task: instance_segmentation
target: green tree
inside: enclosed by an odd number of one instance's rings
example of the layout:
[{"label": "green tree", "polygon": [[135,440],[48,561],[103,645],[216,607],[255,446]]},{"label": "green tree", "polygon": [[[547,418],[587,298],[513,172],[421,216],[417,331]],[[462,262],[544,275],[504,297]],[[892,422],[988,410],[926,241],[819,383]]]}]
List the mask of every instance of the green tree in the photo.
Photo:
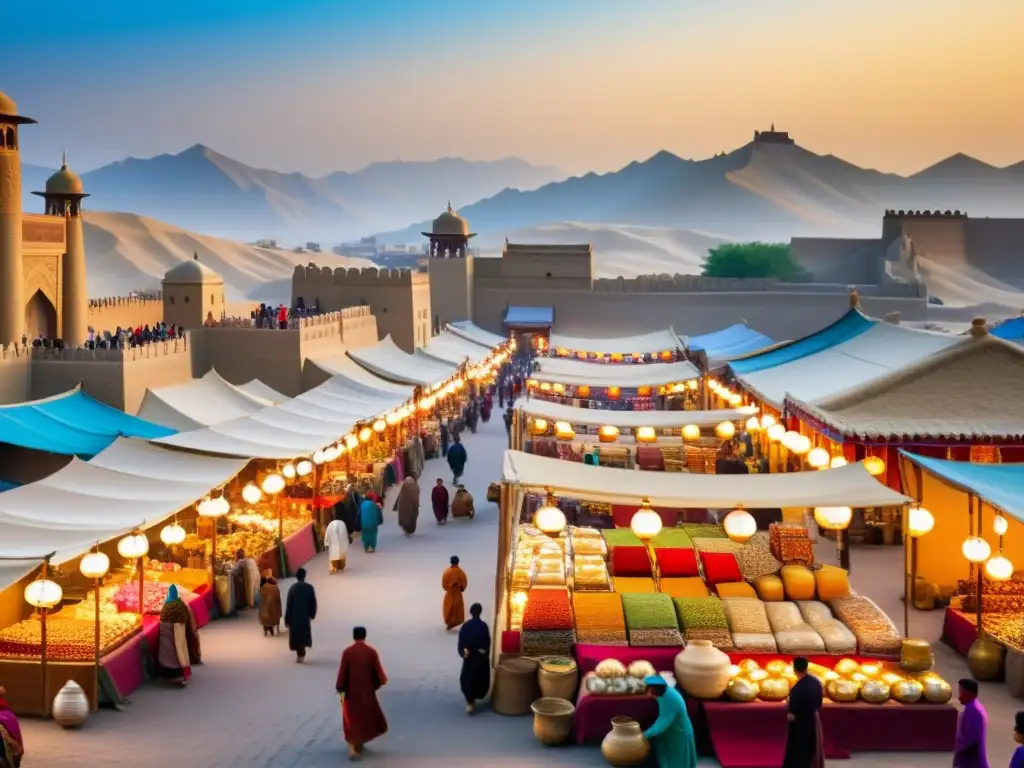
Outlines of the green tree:
[{"label": "green tree", "polygon": [[793,280],[803,272],[790,255],[789,245],[778,243],[750,242],[748,243],[729,243],[711,249],[705,261],[702,274],[711,277],[738,278],[774,278],[785,281]]}]

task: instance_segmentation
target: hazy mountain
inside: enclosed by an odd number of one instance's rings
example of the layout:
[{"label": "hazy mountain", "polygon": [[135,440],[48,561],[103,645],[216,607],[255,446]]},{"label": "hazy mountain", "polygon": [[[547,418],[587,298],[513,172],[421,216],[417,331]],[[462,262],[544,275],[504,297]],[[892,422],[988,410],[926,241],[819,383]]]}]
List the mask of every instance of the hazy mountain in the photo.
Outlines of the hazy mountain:
[{"label": "hazy mountain", "polygon": [[[1024,206],[1024,163],[1001,169],[958,154],[907,178],[862,168],[830,155],[818,155],[797,145],[752,142],[732,152],[699,161],[686,160],[664,150],[642,162],[634,162],[617,171],[601,175],[593,173],[549,184],[533,191],[506,190],[460,210],[475,232],[499,235],[510,230],[562,221],[706,230],[731,238],[787,240],[794,235],[846,236],[874,236],[880,231],[880,219],[885,209],[960,209],[974,216],[1020,216]],[[389,241],[403,241],[430,223],[421,221],[405,229],[382,236]]]},{"label": "hazy mountain", "polygon": [[[179,153],[144,159],[131,158],[82,174],[89,210],[129,212],[162,220],[184,228],[242,240],[273,238],[289,244],[321,240],[325,246],[379,230],[401,226],[409,221],[442,211],[451,198],[452,205],[468,204],[509,187],[528,189],[565,177],[554,168],[533,166],[514,157],[486,163],[448,157],[436,161],[375,163],[357,172],[336,172],[320,178],[253,168],[199,144]],[[27,164],[22,166],[26,210],[41,210],[41,202],[29,193],[42,189],[53,170]]]}]

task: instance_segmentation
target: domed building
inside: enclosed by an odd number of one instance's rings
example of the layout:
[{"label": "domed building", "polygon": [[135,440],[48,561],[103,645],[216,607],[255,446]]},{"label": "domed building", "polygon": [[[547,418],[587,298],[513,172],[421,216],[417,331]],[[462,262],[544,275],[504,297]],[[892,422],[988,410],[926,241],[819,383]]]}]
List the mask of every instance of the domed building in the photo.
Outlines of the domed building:
[{"label": "domed building", "polygon": [[471,232],[468,222],[455,211],[449,202],[447,209],[434,219],[430,232],[420,233],[430,240],[430,258],[466,258],[468,250],[468,242],[476,234]]},{"label": "domed building", "polygon": [[192,329],[198,328],[209,322],[219,321],[224,315],[226,310],[223,278],[214,270],[200,261],[198,254],[194,252],[193,259],[179,263],[167,271],[162,281],[163,309],[164,322]]}]

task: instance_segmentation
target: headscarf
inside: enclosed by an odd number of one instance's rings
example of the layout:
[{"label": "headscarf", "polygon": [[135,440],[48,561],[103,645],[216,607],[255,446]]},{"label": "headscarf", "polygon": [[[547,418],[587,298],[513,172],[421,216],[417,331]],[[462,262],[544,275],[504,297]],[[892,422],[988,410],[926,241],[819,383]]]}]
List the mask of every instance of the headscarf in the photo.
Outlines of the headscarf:
[{"label": "headscarf", "polygon": [[159,620],[163,623],[179,624],[180,623],[190,623],[190,615],[188,607],[178,595],[178,591],[175,584],[169,587],[167,599],[161,610]]},{"label": "headscarf", "polygon": [[165,600],[165,604],[170,603],[178,599],[179,599],[178,591],[176,585],[172,584],[168,589],[167,596]]}]

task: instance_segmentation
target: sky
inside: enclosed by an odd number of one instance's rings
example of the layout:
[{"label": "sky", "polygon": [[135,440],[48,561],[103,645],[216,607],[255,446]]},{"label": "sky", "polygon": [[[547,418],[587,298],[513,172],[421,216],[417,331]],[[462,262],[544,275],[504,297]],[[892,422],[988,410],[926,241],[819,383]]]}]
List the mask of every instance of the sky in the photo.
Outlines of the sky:
[{"label": "sky", "polygon": [[0,87],[40,124],[22,130],[23,161],[56,167],[64,149],[79,172],[130,156],[147,157],[202,143],[252,166],[318,175],[390,160],[427,160],[449,155],[481,160],[513,156],[573,173],[612,170],[665,149],[691,159],[738,147],[773,122],[807,149],[882,170],[909,174],[959,151],[1000,166],[1024,160],[1024,0],[1008,0],[535,0],[404,0],[174,0],[170,2],[102,0],[68,3],[7,0],[0,37],[5,59]]}]

